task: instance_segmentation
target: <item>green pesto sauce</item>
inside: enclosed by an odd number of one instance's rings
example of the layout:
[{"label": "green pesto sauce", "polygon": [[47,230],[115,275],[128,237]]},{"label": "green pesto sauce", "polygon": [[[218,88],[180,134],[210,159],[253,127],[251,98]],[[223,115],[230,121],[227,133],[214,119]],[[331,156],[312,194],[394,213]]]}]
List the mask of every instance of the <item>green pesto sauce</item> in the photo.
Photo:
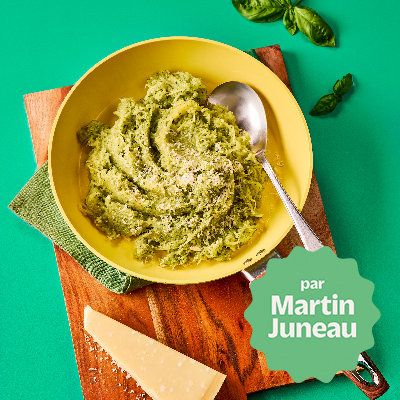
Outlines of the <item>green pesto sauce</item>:
[{"label": "green pesto sauce", "polygon": [[232,252],[250,240],[257,227],[257,221],[262,215],[259,210],[266,175],[249,148],[249,135],[237,127],[233,114],[224,107],[216,105],[205,105],[207,96],[206,88],[202,81],[184,72],[171,73],[164,71],[153,75],[148,79],[146,96],[140,102],[130,98],[122,99],[115,114],[119,117],[112,127],[94,120],[77,132],[80,140],[92,148],[86,162],[90,180],[88,195],[81,201],[80,209],[102,231],[112,240],[120,236],[137,238],[134,243],[134,258],[145,261],[152,259],[157,249],[168,252],[161,259],[161,265],[175,267],[189,262],[213,259],[220,261],[229,259]]}]

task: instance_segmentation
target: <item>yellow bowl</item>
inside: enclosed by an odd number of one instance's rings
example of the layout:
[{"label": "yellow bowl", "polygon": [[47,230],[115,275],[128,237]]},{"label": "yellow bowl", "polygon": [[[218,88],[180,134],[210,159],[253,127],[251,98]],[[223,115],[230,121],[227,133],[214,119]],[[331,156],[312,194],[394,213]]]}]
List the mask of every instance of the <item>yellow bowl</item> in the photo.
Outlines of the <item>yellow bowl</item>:
[{"label": "yellow bowl", "polygon": [[277,76],[261,63],[245,53],[230,46],[209,40],[185,37],[169,37],[141,42],[125,48],[105,58],[88,71],[71,90],[58,111],[53,127],[49,148],[49,172],[52,189],[58,205],[66,221],[78,238],[95,254],[109,264],[131,275],[153,281],[179,284],[196,283],[218,279],[237,272],[259,260],[279,243],[292,226],[291,219],[272,187],[267,186],[261,209],[264,213],[259,229],[250,242],[234,253],[232,259],[224,262],[206,261],[193,265],[172,269],[161,267],[156,259],[145,264],[132,257],[132,240],[124,239],[113,242],[107,239],[78,209],[79,202],[85,197],[88,180],[85,165],[85,153],[77,138],[77,131],[92,120],[97,119],[109,124],[113,122],[113,113],[120,98],[133,97],[138,100],[144,96],[146,80],[152,74],[160,70],[185,71],[203,79],[209,92],[220,83],[233,80],[245,83],[254,88],[260,96],[266,110],[268,126],[268,141],[267,148],[269,161],[275,166],[282,183],[296,205],[301,209],[305,202],[311,181],[312,169],[312,157],[311,142],[305,119],[294,97]]}]

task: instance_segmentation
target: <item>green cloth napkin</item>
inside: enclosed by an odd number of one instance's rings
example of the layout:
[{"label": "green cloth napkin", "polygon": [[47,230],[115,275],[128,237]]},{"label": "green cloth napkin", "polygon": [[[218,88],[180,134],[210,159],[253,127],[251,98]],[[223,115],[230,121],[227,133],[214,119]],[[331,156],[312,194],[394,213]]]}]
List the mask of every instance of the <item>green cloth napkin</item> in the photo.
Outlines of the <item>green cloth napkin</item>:
[{"label": "green cloth napkin", "polygon": [[83,245],[70,228],[65,221],[57,205],[51,188],[48,170],[48,163],[46,162],[33,176],[18,194],[10,204],[9,208],[22,219],[37,229],[70,255],[91,275],[95,278],[108,289],[119,294],[127,293],[152,283],[135,277],[120,271],[99,258]]},{"label": "green cloth napkin", "polygon": [[[10,204],[9,207],[13,212],[33,227],[37,229],[76,260],[85,270],[109,290],[116,293],[121,294],[128,293],[136,289],[143,287],[152,283],[129,275],[116,269],[103,261],[82,244],[66,223],[57,205],[51,188],[48,171],[48,163],[46,162],[33,176]],[[245,52],[258,60],[260,60],[254,50],[249,50]]]}]

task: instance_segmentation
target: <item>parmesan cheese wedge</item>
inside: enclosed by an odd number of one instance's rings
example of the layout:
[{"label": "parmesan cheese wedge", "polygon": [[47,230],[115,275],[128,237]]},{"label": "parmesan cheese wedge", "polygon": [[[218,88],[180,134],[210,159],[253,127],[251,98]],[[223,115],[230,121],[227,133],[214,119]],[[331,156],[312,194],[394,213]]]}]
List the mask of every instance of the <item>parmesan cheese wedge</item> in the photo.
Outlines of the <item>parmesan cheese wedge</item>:
[{"label": "parmesan cheese wedge", "polygon": [[144,335],[103,314],[93,310],[90,306],[86,306],[84,312],[84,328],[117,363],[120,367],[129,373],[144,390],[148,394],[155,400],[213,400],[227,376],[204,365],[199,362]]}]

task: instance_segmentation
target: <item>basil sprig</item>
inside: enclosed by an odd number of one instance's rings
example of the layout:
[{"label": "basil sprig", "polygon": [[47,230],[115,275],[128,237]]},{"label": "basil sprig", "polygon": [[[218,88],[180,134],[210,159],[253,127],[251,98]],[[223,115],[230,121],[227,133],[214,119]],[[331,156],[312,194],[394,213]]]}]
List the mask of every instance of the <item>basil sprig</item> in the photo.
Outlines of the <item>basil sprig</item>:
[{"label": "basil sprig", "polygon": [[259,23],[267,23],[275,21],[283,17],[283,21],[284,25],[290,34],[293,35],[299,30],[308,37],[311,42],[319,46],[326,46],[335,47],[335,36],[333,31],[327,23],[311,8],[297,5],[301,0],[297,0],[294,4],[289,0],[231,0],[237,11],[248,20]]},{"label": "basil sprig", "polygon": [[337,81],[333,87],[334,93],[323,96],[309,113],[309,114],[313,116],[317,116],[326,115],[332,112],[336,107],[338,103],[342,101],[342,96],[351,88],[353,84],[352,76],[349,72],[349,74],[345,75],[342,79]]}]

